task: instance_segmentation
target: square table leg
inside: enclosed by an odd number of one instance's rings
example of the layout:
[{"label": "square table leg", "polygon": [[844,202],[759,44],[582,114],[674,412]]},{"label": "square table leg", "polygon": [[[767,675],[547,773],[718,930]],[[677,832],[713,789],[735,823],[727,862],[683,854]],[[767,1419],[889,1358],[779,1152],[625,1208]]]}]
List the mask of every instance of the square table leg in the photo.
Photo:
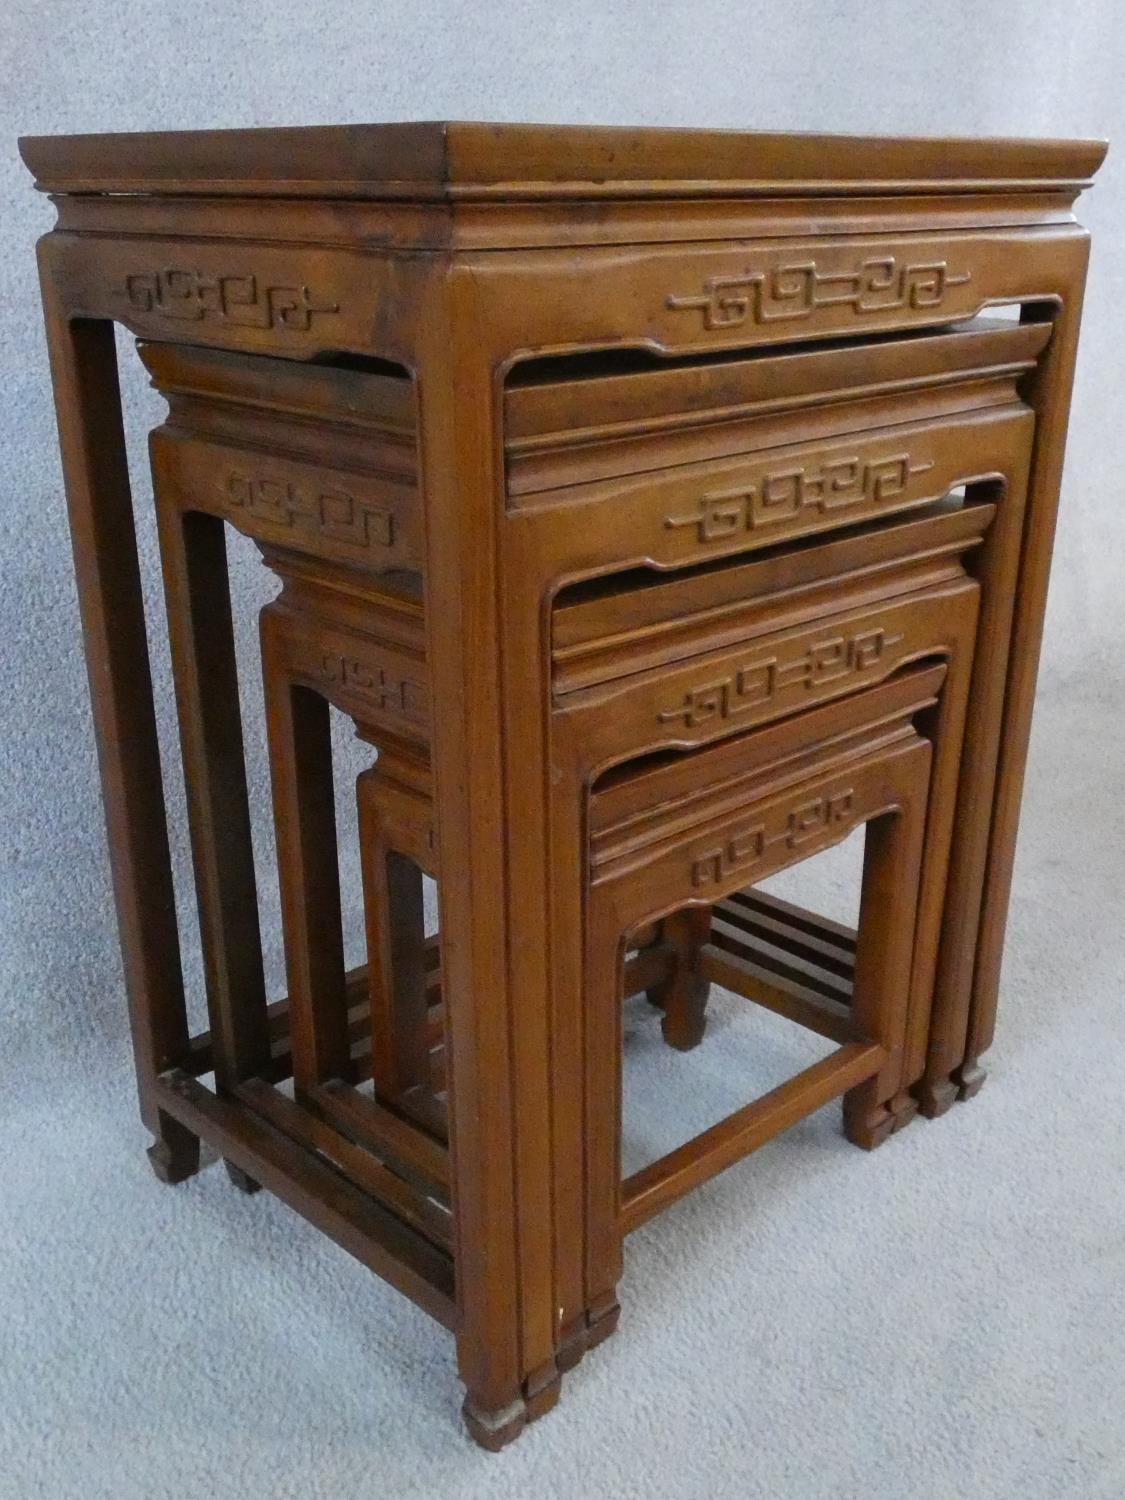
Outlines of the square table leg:
[{"label": "square table leg", "polygon": [[199,1168],[199,1139],[158,1106],[155,1081],[162,1072],[187,1060],[189,1039],[147,641],[122,420],[113,324],[106,320],[71,319],[55,282],[50,241],[40,244],[40,269],[64,476],[109,847],[142,1119],[155,1139],[148,1155],[158,1178],[178,1183]]}]

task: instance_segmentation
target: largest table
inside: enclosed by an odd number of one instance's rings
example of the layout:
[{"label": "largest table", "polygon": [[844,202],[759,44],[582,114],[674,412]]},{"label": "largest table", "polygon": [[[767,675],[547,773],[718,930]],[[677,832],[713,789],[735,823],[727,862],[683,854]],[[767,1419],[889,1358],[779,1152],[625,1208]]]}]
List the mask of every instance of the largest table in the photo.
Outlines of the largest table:
[{"label": "largest table", "polygon": [[[818,340],[862,343],[1015,303],[1023,320],[1051,324],[1050,342],[1023,391],[1037,419],[992,806],[976,808],[988,856],[978,904],[941,954],[952,1025],[935,1033],[921,1097],[931,1113],[980,1086],[979,1058],[991,1039],[1087,255],[1072,205],[1103,157],[1101,142],[878,140],[722,132],[425,123],[301,129],[37,138],[21,143],[25,161],[58,208],[58,225],[40,241],[40,265],[143,1114],[167,1176],[191,1171],[200,1134],[454,1327],[477,1434],[499,1440],[554,1399],[562,1335],[555,1266],[567,1231],[557,1212],[551,1100],[560,1098],[551,1011],[547,742],[542,698],[547,656],[544,582],[527,564],[505,479],[504,382],[525,359],[613,349],[676,359]],[[437,848],[441,885],[441,980],[447,999],[456,1279],[423,1269],[312,1153],[298,1154],[227,1090],[207,1091],[187,1027],[152,694],[116,372],[114,323],[146,340],[310,361],[383,360],[412,379],[420,493]],[[242,814],[239,780],[209,784],[203,732],[196,851],[212,1020],[208,1058],[236,1080],[249,1025],[239,988],[261,984],[244,941],[245,889],[199,827]]]}]

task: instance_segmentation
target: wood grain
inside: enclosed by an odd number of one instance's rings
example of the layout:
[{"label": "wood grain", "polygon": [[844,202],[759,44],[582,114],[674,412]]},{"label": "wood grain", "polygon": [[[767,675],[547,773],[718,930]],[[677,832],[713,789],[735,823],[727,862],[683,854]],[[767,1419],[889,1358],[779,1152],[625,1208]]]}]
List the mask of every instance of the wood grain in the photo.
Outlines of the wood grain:
[{"label": "wood grain", "polygon": [[[273,1190],[454,1331],[470,1433],[499,1448],[557,1401],[562,1373],[616,1327],[623,1232],[841,1090],[846,1134],[864,1147],[978,1089],[990,1044],[1088,252],[1072,206],[1105,155],[1101,141],[878,140],[739,132],[416,122],[392,125],[27,138],[20,151],[59,214],[38,255],[140,1098],[156,1175],[174,1183],[198,1169],[200,1137],[227,1160],[236,1183]],[[674,1048],[706,1047],[707,986],[715,980],[840,1044],[841,1052],[621,1186],[621,998],[643,988]],[[169,413],[150,441],[210,1023],[189,1035],[114,347],[115,323],[133,335]],[[223,531],[249,536],[281,586],[260,621],[289,995],[266,996],[243,740]],[[370,755],[358,779],[368,963],[344,970],[329,710],[346,714]],[[865,828],[861,915],[855,933],[756,889],[766,872],[796,863]],[[424,933],[422,876],[438,880],[440,933]]]}]

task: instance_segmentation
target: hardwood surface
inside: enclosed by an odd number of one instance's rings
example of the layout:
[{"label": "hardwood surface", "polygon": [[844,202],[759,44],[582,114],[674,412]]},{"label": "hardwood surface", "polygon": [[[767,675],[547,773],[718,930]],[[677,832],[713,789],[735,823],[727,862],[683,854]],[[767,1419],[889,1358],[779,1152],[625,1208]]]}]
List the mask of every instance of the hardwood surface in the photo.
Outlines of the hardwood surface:
[{"label": "hardwood surface", "polygon": [[955,185],[1043,184],[1065,188],[1085,185],[1105,157],[1105,142],[936,138],[893,139],[720,130],[433,122],[237,130],[29,137],[20,141],[21,151],[39,186],[49,191],[247,192],[405,197],[494,190],[512,197],[559,193],[572,183],[608,195],[649,184],[737,185],[738,190],[819,192],[829,188],[867,192],[886,185],[899,190],[923,184],[943,193]]},{"label": "hardwood surface", "polygon": [[[562,1373],[616,1327],[623,1234],[823,1101],[844,1093],[846,1133],[865,1147],[979,1089],[991,1036],[1088,251],[1072,205],[1105,154],[1102,142],[881,140],[723,132],[421,123],[310,129],[32,138],[20,150],[60,217],[38,251],[141,1103],[156,1175],[175,1183],[198,1169],[201,1137],[226,1159],[236,1185],[273,1191],[454,1330],[471,1434],[496,1449],[557,1401]],[[707,990],[716,982],[836,1042],[837,1053],[622,1184],[619,1149],[621,996],[645,990],[686,1073],[707,1043]],[[187,1026],[112,324],[129,330],[169,413],[149,441],[210,1013],[206,1034]],[[260,621],[289,993],[265,993],[252,839],[224,538],[227,525],[252,538],[282,587]],[[356,782],[369,962],[344,970],[329,707],[350,717],[371,758]],[[862,827],[867,844],[857,932],[758,892],[753,883]],[[440,933],[423,930],[421,876],[439,881]]]}]

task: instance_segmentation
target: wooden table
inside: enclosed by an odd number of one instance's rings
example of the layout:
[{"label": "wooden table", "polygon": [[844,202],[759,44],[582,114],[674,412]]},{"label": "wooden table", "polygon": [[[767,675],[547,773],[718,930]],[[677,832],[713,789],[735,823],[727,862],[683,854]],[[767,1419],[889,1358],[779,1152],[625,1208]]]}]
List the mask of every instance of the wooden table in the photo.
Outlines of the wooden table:
[{"label": "wooden table", "polygon": [[[877,683],[937,650],[950,674],[910,700],[933,750],[918,933],[901,1078],[886,1127],[976,1092],[993,1022],[1088,248],[1071,209],[1105,152],[1101,142],[878,140],[705,131],[409,124],[23,140],[23,157],[60,216],[38,249],[143,1117],[159,1174],[173,1182],[196,1170],[200,1137],[218,1148],[242,1186],[266,1185],[455,1331],[470,1430],[496,1448],[557,1399],[560,1372],[614,1325],[615,1297],[592,1306],[582,1261],[602,1230],[584,1179],[584,986],[589,817],[610,819],[615,796],[588,801],[605,770],[657,752],[686,751]],[[171,411],[151,445],[210,1007],[210,1033],[192,1037],[187,1025],[112,325],[128,327]],[[270,1004],[265,996],[223,540],[225,523],[255,538],[284,587],[262,621],[290,995]],[[844,972],[848,939],[754,898],[738,904],[724,882],[713,937],[671,920],[636,942],[623,984],[673,1001],[687,968],[728,981],[749,934],[767,927]],[[359,786],[371,941],[394,965],[344,973],[327,726],[333,703],[381,753]],[[824,644],[817,621],[870,609],[865,569],[919,571],[925,542],[974,593],[970,615],[877,616]],[[423,941],[419,871],[440,876],[440,945]],[[677,1046],[698,1040],[699,1008],[670,1012],[665,1031]],[[726,638],[708,612],[766,600]],[[753,671],[737,653],[751,634],[776,643]],[[932,511],[963,486],[966,523]],[[793,626],[795,597],[825,598]]]}]

